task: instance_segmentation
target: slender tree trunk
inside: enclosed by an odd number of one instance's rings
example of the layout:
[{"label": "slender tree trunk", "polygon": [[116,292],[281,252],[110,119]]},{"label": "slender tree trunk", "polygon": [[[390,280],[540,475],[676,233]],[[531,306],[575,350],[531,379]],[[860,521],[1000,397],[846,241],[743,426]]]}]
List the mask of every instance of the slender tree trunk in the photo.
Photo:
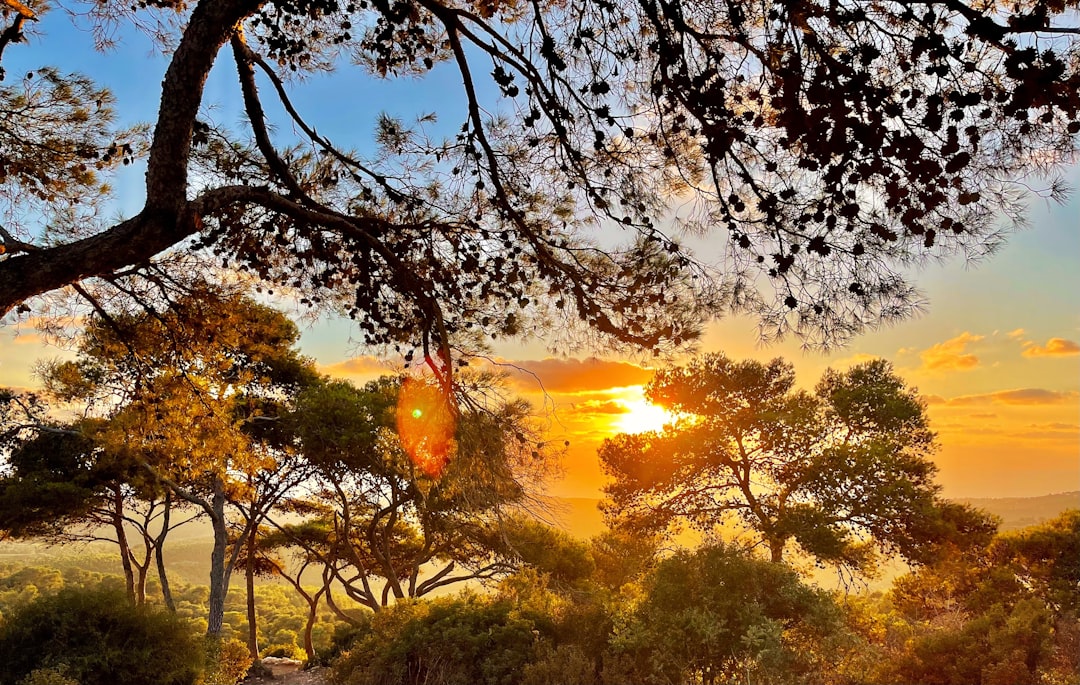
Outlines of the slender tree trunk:
[{"label": "slender tree trunk", "polygon": [[124,526],[123,514],[124,510],[123,503],[123,495],[121,489],[118,487],[113,490],[113,526],[116,534],[125,580],[126,593],[130,601],[134,604],[136,600],[134,573],[130,557],[130,550]]},{"label": "slender tree trunk", "polygon": [[318,605],[320,598],[326,590],[325,585],[313,596],[306,596],[309,606],[308,615],[303,634],[303,639],[306,658],[309,663],[313,663],[316,656],[313,645],[312,632],[317,619]]},{"label": "slender tree trunk", "polygon": [[256,609],[254,590],[254,580],[256,545],[257,526],[252,525],[248,534],[247,542],[245,570],[247,609],[248,635],[248,649],[253,660],[259,660],[259,650],[257,636]]},{"label": "slender tree trunk", "polygon": [[210,592],[209,599],[207,636],[212,637],[219,637],[222,631],[227,581],[225,558],[228,545],[228,534],[225,517],[225,499],[224,484],[220,477],[215,475],[212,480],[211,516],[214,536],[209,584]]},{"label": "slender tree trunk", "polygon": [[167,490],[165,495],[161,529],[155,539],[155,560],[164,603],[170,612],[175,613],[176,609],[168,579],[163,554],[163,548],[166,537],[169,531],[171,507],[171,493]]},{"label": "slender tree trunk", "polygon": [[136,573],[135,584],[135,593],[136,603],[141,606],[146,603],[146,585],[150,562],[150,550],[147,548],[145,560],[142,564],[136,562],[133,565]]}]

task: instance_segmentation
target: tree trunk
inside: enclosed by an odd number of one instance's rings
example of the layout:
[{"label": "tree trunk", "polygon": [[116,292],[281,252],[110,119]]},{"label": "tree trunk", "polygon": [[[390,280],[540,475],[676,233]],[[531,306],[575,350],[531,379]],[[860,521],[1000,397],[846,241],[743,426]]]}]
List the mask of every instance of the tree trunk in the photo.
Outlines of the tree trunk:
[{"label": "tree trunk", "polygon": [[219,476],[212,476],[212,487],[211,514],[214,537],[209,584],[210,593],[209,598],[207,636],[217,638],[222,633],[227,580],[225,557],[228,544],[228,534],[225,517],[225,499],[224,484]]},{"label": "tree trunk", "polygon": [[768,542],[772,563],[781,563],[783,560],[783,553],[786,542],[786,539],[775,540],[771,538]]},{"label": "tree trunk", "polygon": [[164,508],[162,520],[162,527],[155,539],[155,560],[164,603],[170,612],[175,613],[176,609],[168,579],[163,554],[163,546],[169,530],[171,506],[171,493],[166,491],[164,502]]},{"label": "tree trunk", "polygon": [[248,534],[245,565],[248,635],[247,641],[250,655],[255,662],[259,659],[259,650],[257,638],[256,608],[254,590],[254,580],[256,545],[257,526],[252,525]]},{"label": "tree trunk", "polygon": [[125,586],[127,595],[132,604],[136,603],[136,597],[134,573],[130,557],[130,550],[124,526],[123,513],[123,495],[121,489],[118,487],[113,490],[113,525],[120,551],[120,555],[125,579]]},{"label": "tree trunk", "polygon": [[317,619],[318,600],[323,591],[322,589],[314,597],[308,601],[309,605],[308,615],[303,634],[303,643],[308,663],[314,663],[316,655],[314,650],[312,636],[313,628]]},{"label": "tree trunk", "polygon": [[134,570],[136,571],[135,586],[135,594],[136,604],[142,606],[146,601],[146,585],[150,562],[149,553],[148,549],[144,564],[134,563]]}]

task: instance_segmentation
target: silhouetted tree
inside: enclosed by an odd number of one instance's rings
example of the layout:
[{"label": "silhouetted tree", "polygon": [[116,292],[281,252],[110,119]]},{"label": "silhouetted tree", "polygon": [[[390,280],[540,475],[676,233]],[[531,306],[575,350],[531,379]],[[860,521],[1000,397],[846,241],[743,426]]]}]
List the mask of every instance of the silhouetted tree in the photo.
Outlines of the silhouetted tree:
[{"label": "silhouetted tree", "polygon": [[[331,580],[355,601],[376,611],[402,599],[417,598],[457,583],[490,579],[513,570],[521,557],[543,539],[515,513],[538,506],[537,497],[543,478],[551,472],[553,450],[538,437],[527,402],[492,397],[486,405],[467,403],[454,410],[456,418],[447,428],[444,445],[435,445],[428,416],[440,413],[437,406],[410,403],[409,381],[387,377],[358,388],[341,380],[314,387],[301,394],[290,420],[301,450],[314,469],[304,500],[289,503],[292,511],[306,515],[305,523],[282,527],[285,542],[300,549],[303,563],[314,557],[330,572],[324,576],[327,601],[331,601]],[[491,379],[478,379],[477,386],[491,392]],[[419,438],[422,455],[409,448]],[[435,389],[432,398],[443,398]],[[443,455],[433,463],[432,454]]]},{"label": "silhouetted tree", "polygon": [[887,361],[877,360],[858,365],[845,372],[827,371],[813,393],[794,389],[794,367],[778,358],[767,364],[750,360],[737,363],[718,353],[696,359],[688,365],[659,371],[646,389],[648,399],[684,416],[659,432],[621,435],[605,441],[600,451],[602,466],[616,480],[605,487],[608,497],[603,506],[614,521],[631,529],[662,530],[674,522],[689,520],[708,531],[731,512],[768,547],[772,561],[781,561],[786,547],[793,542],[817,560],[859,567],[866,563],[873,543],[916,561],[930,558],[935,547],[966,537],[988,539],[996,527],[970,509],[941,500],[932,478],[937,469],[929,458],[935,447],[921,398],[896,375]]},{"label": "silhouetted tree", "polygon": [[[0,312],[7,313],[36,296],[75,283],[88,299],[137,294],[181,276],[210,276],[209,270],[168,271],[167,260],[191,252],[304,292],[309,301],[340,306],[357,319],[367,343],[409,344],[448,357],[451,341],[468,334],[518,335],[539,323],[576,322],[610,339],[656,350],[693,338],[703,316],[729,306],[761,315],[766,335],[791,331],[822,345],[908,313],[919,299],[900,269],[927,256],[982,252],[998,243],[999,212],[1018,218],[1023,179],[1072,158],[1080,128],[1080,34],[1073,2],[1026,0],[1016,3],[799,1],[779,2],[639,0],[630,4],[591,0],[548,3],[513,0],[165,0],[141,3],[95,2],[86,8],[89,21],[105,34],[119,23],[154,29],[170,62],[164,75],[147,74],[148,87],[162,86],[158,116],[149,133],[116,130],[109,95],[83,77],[42,69],[0,91],[0,192],[7,202],[0,266]],[[314,104],[296,98],[290,75],[346,69],[359,64],[359,78],[388,79],[452,71],[462,85],[457,134],[445,141],[428,139],[422,128],[383,116],[376,129],[379,151],[365,156],[320,134]],[[229,132],[199,118],[207,74],[224,49],[232,54],[249,129]],[[719,269],[698,265],[663,223],[668,199],[695,197],[694,222],[723,231],[729,254]],[[108,170],[146,152],[145,205],[128,219],[112,223],[97,212]],[[14,43],[46,5],[3,0],[3,48]],[[621,226],[622,245],[595,229]]]}]

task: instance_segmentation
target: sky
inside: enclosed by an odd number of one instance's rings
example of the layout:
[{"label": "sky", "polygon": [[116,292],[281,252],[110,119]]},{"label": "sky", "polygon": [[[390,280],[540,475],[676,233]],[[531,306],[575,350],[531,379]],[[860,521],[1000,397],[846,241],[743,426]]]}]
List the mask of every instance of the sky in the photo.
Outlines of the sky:
[{"label": "sky", "polygon": [[[1075,192],[1064,205],[1031,200],[1029,228],[1015,233],[999,253],[973,266],[958,259],[925,267],[916,278],[930,304],[920,317],[855,338],[847,347],[827,354],[803,351],[796,339],[761,347],[752,318],[734,317],[710,324],[697,348],[698,352],[722,351],[732,358],[785,358],[795,364],[800,384],[809,389],[827,367],[842,368],[877,356],[891,361],[900,375],[923,394],[941,447],[935,457],[944,494],[951,497],[1033,496],[1080,489],[1080,193]],[[603,479],[595,454],[602,440],[617,432],[652,427],[657,415],[644,409],[641,389],[655,370],[634,359],[553,356],[541,340],[523,344],[499,344],[493,355],[510,373],[511,388],[534,403],[555,440],[571,443],[563,460],[564,477],[550,487],[553,495],[597,498]],[[33,37],[31,46],[10,46],[3,57],[10,75],[49,64],[87,73],[113,88],[125,123],[154,119],[164,62],[142,35],[117,33],[118,45],[111,53],[93,53],[90,34],[73,28],[60,12],[45,15],[38,29],[46,38]],[[317,115],[319,131],[334,140],[369,138],[376,115],[381,111],[409,118],[455,101],[459,83],[438,70],[433,78],[380,83],[339,76],[305,81],[296,99]],[[375,359],[353,343],[350,324],[343,320],[324,320],[304,326],[302,348],[326,373],[360,382],[395,370],[394,360]],[[35,361],[70,354],[46,344],[30,325],[0,327],[0,386],[35,387],[32,371]],[[224,58],[208,82],[209,117],[226,124],[239,124],[238,88]],[[137,166],[118,177],[116,211],[125,215],[142,206],[142,172]],[[1066,169],[1068,185],[1080,192],[1080,167]],[[440,122],[448,126],[461,119],[450,112]]]}]

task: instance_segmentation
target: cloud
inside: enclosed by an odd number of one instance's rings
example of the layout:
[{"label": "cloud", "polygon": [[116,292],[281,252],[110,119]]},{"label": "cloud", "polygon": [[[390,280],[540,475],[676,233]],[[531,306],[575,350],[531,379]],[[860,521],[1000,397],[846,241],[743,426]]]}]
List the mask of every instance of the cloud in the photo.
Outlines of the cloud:
[{"label": "cloud", "polygon": [[994,413],[973,413],[969,415],[971,418],[986,419],[991,419],[996,418],[999,416]]},{"label": "cloud", "polygon": [[923,395],[922,398],[926,403],[928,405],[940,405],[947,404],[948,400],[942,396],[933,394],[929,394],[927,395]]},{"label": "cloud", "polygon": [[1027,343],[1022,353],[1024,357],[1065,356],[1069,356],[1080,355],[1080,344],[1073,341],[1055,337],[1048,340],[1045,346],[1040,346],[1033,343]]},{"label": "cloud", "polygon": [[1048,422],[1050,423],[1034,424],[1030,424],[1029,427],[1035,429],[1066,431],[1076,432],[1080,430],[1080,425],[1062,422]]},{"label": "cloud", "polygon": [[1030,430],[1020,434],[1021,437],[1038,439],[1061,440],[1072,442],[1077,440],[1080,435],[1080,425],[1058,422],[1035,424],[1030,424]]},{"label": "cloud", "polygon": [[1021,328],[1017,328],[1009,332],[1007,336],[1012,339],[1022,339],[1026,333],[1025,329]]},{"label": "cloud", "polygon": [[979,359],[973,354],[967,353],[967,346],[982,340],[985,336],[975,335],[965,332],[956,337],[928,348],[921,353],[922,369],[932,371],[956,371],[973,369],[979,366]]},{"label": "cloud", "polygon": [[532,391],[544,390],[553,393],[576,393],[602,390],[615,387],[626,387],[645,384],[653,377],[654,370],[644,368],[632,363],[621,361],[608,361],[595,358],[583,359],[563,359],[549,358],[542,360],[531,360],[506,362],[511,373],[511,379],[525,390]]},{"label": "cloud", "polygon": [[630,409],[621,402],[612,400],[590,400],[585,402],[574,404],[574,411],[580,413],[615,415],[629,413]]},{"label": "cloud", "polygon": [[952,406],[963,406],[996,403],[1011,405],[1037,405],[1060,404],[1080,401],[1080,392],[1074,391],[1056,391],[1038,388],[1019,389],[998,391],[991,393],[961,396],[956,397],[946,400],[945,404]]},{"label": "cloud", "polygon": [[16,345],[38,345],[40,346],[45,344],[45,340],[38,332],[18,331],[11,338],[12,343]]},{"label": "cloud", "polygon": [[373,356],[367,355],[352,358],[332,364],[319,366],[321,371],[331,376],[338,377],[356,376],[373,379],[380,376],[393,374],[395,372],[392,366],[385,361]]}]

